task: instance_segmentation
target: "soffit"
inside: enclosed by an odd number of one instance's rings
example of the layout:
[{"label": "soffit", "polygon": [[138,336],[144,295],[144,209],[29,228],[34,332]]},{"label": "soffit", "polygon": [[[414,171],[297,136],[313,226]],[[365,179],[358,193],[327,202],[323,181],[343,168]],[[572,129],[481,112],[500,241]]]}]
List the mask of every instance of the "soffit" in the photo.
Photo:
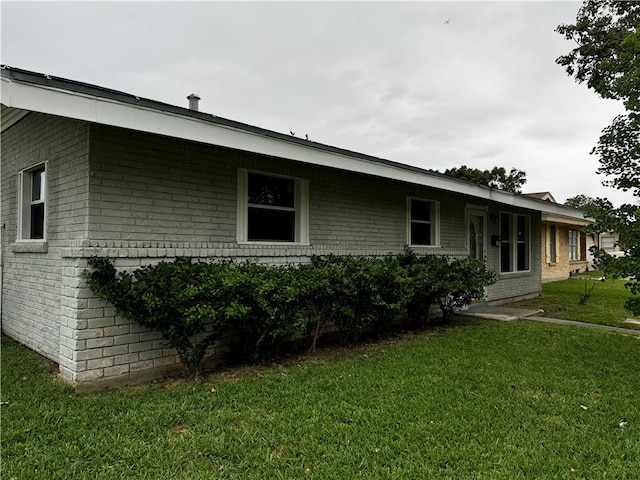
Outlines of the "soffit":
[{"label": "soffit", "polygon": [[0,131],[4,132],[6,130],[12,126],[26,116],[30,112],[22,109],[12,108],[8,107],[3,104],[2,103],[0,113]]},{"label": "soffit", "polygon": [[582,211],[529,197],[486,187],[446,176],[432,171],[285,135],[257,127],[225,119],[201,112],[197,112],[81,83],[5,67],[2,71],[2,86],[1,90],[3,107],[44,113],[134,130],[184,139],[353,172],[377,176],[439,189],[509,206],[560,215],[578,220],[584,220]]}]

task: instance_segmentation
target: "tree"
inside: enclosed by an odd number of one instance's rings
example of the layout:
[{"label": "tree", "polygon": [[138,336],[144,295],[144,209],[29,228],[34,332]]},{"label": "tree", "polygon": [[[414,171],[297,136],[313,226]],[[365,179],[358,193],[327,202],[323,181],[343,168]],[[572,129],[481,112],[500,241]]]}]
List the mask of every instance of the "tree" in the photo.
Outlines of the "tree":
[{"label": "tree", "polygon": [[587,229],[590,232],[595,234],[610,230],[612,228],[605,228],[604,222],[606,218],[609,218],[614,208],[609,200],[601,198],[596,198],[583,194],[579,194],[569,198],[565,201],[565,205],[585,211],[585,216],[594,219],[599,220],[595,228],[591,227]]},{"label": "tree", "polygon": [[453,177],[462,179],[490,187],[508,191],[515,193],[521,193],[521,188],[526,182],[526,172],[513,168],[507,173],[504,167],[495,167],[491,170],[482,170],[475,168],[470,168],[464,165],[458,168],[453,168],[445,170],[444,174]]},{"label": "tree", "polygon": [[[579,10],[575,24],[561,25],[555,30],[567,39],[576,41],[577,45],[572,51],[556,60],[579,83],[584,83],[603,98],[621,100],[626,108],[626,114],[617,116],[609,126],[604,129],[598,143],[591,152],[599,156],[600,166],[597,172],[611,177],[602,183],[624,191],[631,190],[634,196],[640,197],[640,36],[638,29],[640,22],[640,2],[604,1],[586,1]],[[634,296],[626,302],[625,306],[635,314],[640,314],[640,288],[640,201],[635,205],[625,204],[616,209],[607,199],[595,199],[598,208],[594,210],[597,230],[602,231],[617,231],[620,236],[620,243],[626,247],[625,257],[609,258],[601,251],[596,252],[596,257],[606,264],[605,272],[630,279],[626,286]]]},{"label": "tree", "polygon": [[596,203],[596,199],[587,195],[580,194],[569,198],[565,201],[565,205],[575,208],[579,209],[586,210],[592,206]]},{"label": "tree", "polygon": [[587,86],[606,99],[622,100],[627,113],[616,117],[611,125],[604,129],[597,146],[591,152],[599,155],[601,165],[598,172],[613,177],[606,184],[625,191],[632,190],[635,196],[640,196],[640,34],[637,29],[640,22],[640,2],[606,1],[586,1],[578,12],[576,23],[572,25],[561,25],[555,30],[567,39],[575,41],[579,45],[568,54],[558,58],[556,62],[565,67],[567,73],[579,83],[586,82]]}]

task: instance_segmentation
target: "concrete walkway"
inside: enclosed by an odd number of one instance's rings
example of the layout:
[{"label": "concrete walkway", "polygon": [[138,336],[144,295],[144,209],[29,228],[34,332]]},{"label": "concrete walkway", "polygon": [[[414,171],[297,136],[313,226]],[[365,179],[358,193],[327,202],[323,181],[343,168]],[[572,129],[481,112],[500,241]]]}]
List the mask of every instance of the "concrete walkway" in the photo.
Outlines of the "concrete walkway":
[{"label": "concrete walkway", "polygon": [[577,326],[604,330],[633,335],[640,335],[640,330],[631,329],[588,323],[557,319],[539,316],[544,312],[539,309],[529,309],[517,308],[506,306],[494,306],[483,303],[469,305],[467,310],[456,312],[458,315],[504,321],[521,321],[525,320],[564,325]]}]

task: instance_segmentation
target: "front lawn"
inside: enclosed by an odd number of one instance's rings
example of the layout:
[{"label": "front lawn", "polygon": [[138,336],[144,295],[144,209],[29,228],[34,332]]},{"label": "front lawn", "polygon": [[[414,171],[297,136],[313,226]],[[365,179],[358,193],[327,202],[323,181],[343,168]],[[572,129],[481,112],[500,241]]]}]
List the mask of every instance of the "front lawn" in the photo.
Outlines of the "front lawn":
[{"label": "front lawn", "polygon": [[225,371],[196,382],[177,381],[81,396],[55,378],[55,366],[4,337],[2,341],[2,478],[29,479],[249,479],[320,478],[324,479],[635,478],[640,464],[640,404],[637,400],[640,339],[615,333],[530,322],[498,322],[466,320],[458,325],[347,350],[335,349],[276,365]]},{"label": "front lawn", "polygon": [[[536,298],[511,304],[509,306],[544,310],[543,316],[554,318],[621,327],[630,328],[640,328],[639,325],[624,323],[625,319],[634,317],[624,306],[625,302],[631,294],[624,286],[626,281],[621,279],[600,281],[592,279],[581,279],[577,278],[545,283],[542,287],[542,294]],[[585,291],[585,287],[590,288],[595,282],[595,286],[591,292],[591,296],[585,305],[579,305],[580,298]]]}]

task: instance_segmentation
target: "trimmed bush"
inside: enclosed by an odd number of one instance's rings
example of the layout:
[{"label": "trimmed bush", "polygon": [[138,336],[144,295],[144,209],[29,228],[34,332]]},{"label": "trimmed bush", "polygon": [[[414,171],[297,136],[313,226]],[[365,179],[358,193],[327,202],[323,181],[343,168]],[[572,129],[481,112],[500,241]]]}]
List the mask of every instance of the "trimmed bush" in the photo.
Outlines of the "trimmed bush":
[{"label": "trimmed bush", "polygon": [[432,305],[438,305],[442,314],[442,321],[447,322],[452,312],[469,304],[474,300],[484,296],[484,289],[496,281],[495,273],[488,270],[482,261],[472,258],[451,259],[449,256],[435,255],[418,256],[414,251],[407,248],[403,253],[397,257],[399,264],[407,269],[412,285],[412,294],[407,304],[407,312],[410,319],[416,324],[427,324],[430,320],[430,310]]},{"label": "trimmed bush", "polygon": [[[93,258],[88,261],[93,270],[85,272],[88,286],[96,296],[114,305],[119,316],[160,331],[168,346],[175,348],[182,363],[190,374],[200,374],[202,361],[207,348],[221,338],[225,326],[220,320],[219,312],[223,311],[223,300],[218,294],[219,274],[223,264],[194,263],[188,258],[179,258],[172,262],[161,262],[154,266],[141,267],[132,273],[118,272],[112,262],[106,258]],[[205,333],[207,328],[205,324],[209,325],[210,332]],[[239,317],[244,312],[238,312]]]},{"label": "trimmed bush", "polygon": [[453,311],[482,296],[484,288],[495,281],[495,275],[487,270],[483,263],[474,259],[451,259],[445,256],[419,256],[407,249],[401,256],[379,259],[348,256],[313,257],[308,265],[271,266],[253,261],[238,263],[233,261],[197,262],[184,258],[138,269],[131,273],[118,271],[108,258],[94,258],[89,261],[90,269],[85,272],[88,286],[96,296],[114,305],[119,315],[160,331],[167,345],[175,349],[187,371],[194,375],[200,373],[207,348],[224,337],[229,339],[232,353],[237,359],[254,362],[286,353],[294,339],[305,339],[310,350],[315,349],[318,339],[329,325],[339,332],[344,343],[358,343],[365,334],[382,335],[390,332],[396,320],[406,312],[415,324],[427,324],[431,305],[438,304],[445,322]]},{"label": "trimmed bush", "polygon": [[403,310],[410,295],[410,283],[405,269],[401,267],[394,257],[389,256],[383,259],[347,256],[343,257],[329,256],[324,258],[316,257],[312,258],[312,267],[318,287],[313,292],[308,303],[312,305],[312,314],[316,319],[316,330],[331,323],[341,334],[344,343],[354,343],[359,341],[365,332],[379,335],[388,332],[393,322]]},{"label": "trimmed bush", "polygon": [[270,266],[249,261],[244,263],[230,264],[223,283],[223,295],[227,302],[239,306],[224,317],[224,322],[231,340],[232,354],[240,360],[253,362],[281,354],[285,345],[291,342],[297,333],[307,329],[305,321],[300,308],[302,292],[297,267],[289,265],[283,266]]}]

